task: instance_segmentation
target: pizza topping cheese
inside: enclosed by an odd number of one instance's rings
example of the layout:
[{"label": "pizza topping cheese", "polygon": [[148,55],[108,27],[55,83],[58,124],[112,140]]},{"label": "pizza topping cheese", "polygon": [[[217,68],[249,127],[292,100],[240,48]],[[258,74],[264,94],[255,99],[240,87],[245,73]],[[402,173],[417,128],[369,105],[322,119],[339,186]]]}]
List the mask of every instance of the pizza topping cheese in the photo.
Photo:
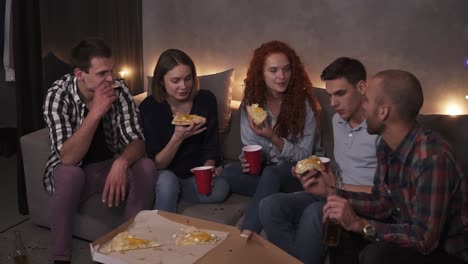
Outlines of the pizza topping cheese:
[{"label": "pizza topping cheese", "polygon": [[105,251],[108,253],[112,252],[127,251],[127,250],[142,249],[157,247],[161,246],[162,244],[146,239],[136,237],[128,232],[122,232],[117,235],[113,238]]},{"label": "pizza topping cheese", "polygon": [[254,123],[258,126],[260,126],[265,120],[267,116],[267,115],[266,111],[257,104],[252,104],[251,106],[247,106],[246,108],[249,115],[252,119]]},{"label": "pizza topping cheese", "polygon": [[198,245],[211,244],[215,244],[218,240],[217,236],[214,234],[210,234],[204,231],[202,231],[194,227],[190,227],[183,233],[177,236],[176,241],[176,245]]}]

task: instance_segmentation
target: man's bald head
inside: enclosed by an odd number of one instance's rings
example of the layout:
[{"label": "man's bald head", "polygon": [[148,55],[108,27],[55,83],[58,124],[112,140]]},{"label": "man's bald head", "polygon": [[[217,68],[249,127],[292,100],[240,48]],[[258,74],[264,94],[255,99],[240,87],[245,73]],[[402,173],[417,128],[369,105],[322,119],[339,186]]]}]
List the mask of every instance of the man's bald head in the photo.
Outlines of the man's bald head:
[{"label": "man's bald head", "polygon": [[422,88],[418,79],[412,74],[408,72],[400,70],[387,70],[377,73],[372,79],[378,79],[381,83],[378,100],[378,104],[386,101],[394,107],[399,118],[405,121],[414,121],[416,118],[423,104],[424,99],[423,96]]}]

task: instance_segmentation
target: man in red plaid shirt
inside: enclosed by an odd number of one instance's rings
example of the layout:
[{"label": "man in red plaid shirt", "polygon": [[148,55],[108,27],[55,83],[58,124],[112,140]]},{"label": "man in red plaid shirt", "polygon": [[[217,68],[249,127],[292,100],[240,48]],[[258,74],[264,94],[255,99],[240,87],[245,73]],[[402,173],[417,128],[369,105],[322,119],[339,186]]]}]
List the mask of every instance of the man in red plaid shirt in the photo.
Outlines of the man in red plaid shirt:
[{"label": "man in red plaid shirt", "polygon": [[[468,182],[454,158],[451,148],[446,141],[437,134],[423,127],[415,121],[423,102],[422,88],[416,77],[408,72],[397,70],[381,71],[373,77],[366,90],[366,100],[364,104],[369,134],[379,134],[382,139],[377,148],[378,165],[371,194],[363,193],[354,193],[335,189],[335,175],[310,171],[308,177],[299,177],[305,189],[309,192],[327,197],[327,202],[324,208],[324,220],[328,218],[336,219],[344,229],[356,233],[359,240],[343,237],[338,247],[331,249],[330,263],[389,263],[394,264],[413,263],[463,263],[468,260]],[[341,196],[335,195],[337,190]]]}]

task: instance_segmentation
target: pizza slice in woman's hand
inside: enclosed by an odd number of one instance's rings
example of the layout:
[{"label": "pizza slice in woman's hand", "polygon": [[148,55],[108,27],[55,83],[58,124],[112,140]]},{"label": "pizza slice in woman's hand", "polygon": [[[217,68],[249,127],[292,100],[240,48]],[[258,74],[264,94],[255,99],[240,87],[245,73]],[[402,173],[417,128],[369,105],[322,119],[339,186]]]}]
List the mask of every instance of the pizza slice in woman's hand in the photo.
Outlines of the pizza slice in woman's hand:
[{"label": "pizza slice in woman's hand", "polygon": [[206,121],[206,118],[204,117],[193,114],[182,114],[176,113],[173,118],[172,123],[174,125],[185,125],[198,124]]}]

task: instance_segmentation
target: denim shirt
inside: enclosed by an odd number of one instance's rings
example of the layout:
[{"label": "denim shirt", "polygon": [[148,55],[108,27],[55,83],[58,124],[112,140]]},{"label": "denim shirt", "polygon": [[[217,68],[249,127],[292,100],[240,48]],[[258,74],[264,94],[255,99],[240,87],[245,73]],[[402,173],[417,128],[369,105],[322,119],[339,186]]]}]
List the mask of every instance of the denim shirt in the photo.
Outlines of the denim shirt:
[{"label": "denim shirt", "polygon": [[[248,116],[245,110],[245,101],[241,105],[241,115],[240,122],[241,140],[244,145],[254,145],[254,144],[262,146],[262,152],[263,160],[269,163],[273,163],[270,159],[270,150],[273,149],[273,152],[278,160],[277,164],[281,164],[287,162],[296,162],[313,154],[321,156],[323,155],[323,149],[320,144],[320,135],[317,130],[317,124],[314,115],[314,113],[308,101],[306,102],[306,117],[303,134],[295,143],[291,142],[291,137],[283,138],[284,144],[282,151],[278,150],[271,142],[271,141],[261,136],[255,134],[249,126]],[[266,120],[271,126],[271,118],[269,115]],[[241,153],[240,159],[243,155]]]}]

